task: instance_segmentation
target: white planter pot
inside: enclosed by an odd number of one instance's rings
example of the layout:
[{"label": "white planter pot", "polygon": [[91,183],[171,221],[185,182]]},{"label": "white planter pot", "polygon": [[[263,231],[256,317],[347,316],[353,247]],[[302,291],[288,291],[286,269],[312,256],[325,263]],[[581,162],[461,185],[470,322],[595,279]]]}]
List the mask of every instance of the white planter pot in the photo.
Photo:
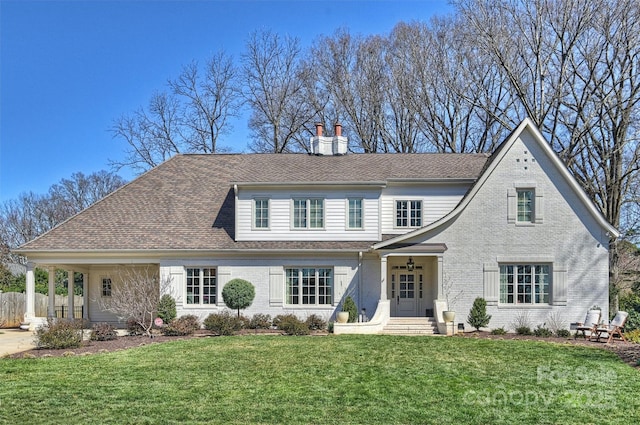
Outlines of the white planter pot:
[{"label": "white planter pot", "polygon": [[349,318],[349,312],[342,311],[337,313],[337,317],[336,318],[338,323],[347,323]]},{"label": "white planter pot", "polygon": [[443,318],[445,323],[453,322],[455,319],[455,312],[453,311],[443,311]]}]

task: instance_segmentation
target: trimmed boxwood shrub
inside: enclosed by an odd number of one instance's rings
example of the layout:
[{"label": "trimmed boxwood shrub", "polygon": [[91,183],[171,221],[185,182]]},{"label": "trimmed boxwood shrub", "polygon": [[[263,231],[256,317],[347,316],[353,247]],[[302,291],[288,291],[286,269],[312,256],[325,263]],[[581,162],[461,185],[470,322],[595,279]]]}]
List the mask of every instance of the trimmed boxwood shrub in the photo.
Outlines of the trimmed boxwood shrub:
[{"label": "trimmed boxwood shrub", "polygon": [[491,329],[491,334],[494,335],[504,335],[508,332],[503,328],[505,327],[499,327],[501,328],[496,328],[492,330]]},{"label": "trimmed boxwood shrub", "polygon": [[539,325],[534,329],[533,334],[537,337],[551,337],[554,333],[549,329],[541,325]]},{"label": "trimmed boxwood shrub", "polygon": [[232,335],[242,328],[242,323],[239,318],[228,311],[225,311],[220,313],[213,313],[208,316],[205,319],[203,323],[205,328],[206,329],[219,335]]},{"label": "trimmed boxwood shrub", "polygon": [[321,318],[320,316],[314,314],[310,314],[312,315],[308,316],[305,322],[307,326],[310,330],[323,330],[325,329],[327,325],[326,321]]},{"label": "trimmed boxwood shrub", "polygon": [[185,315],[179,317],[175,319],[168,325],[162,328],[162,333],[167,336],[182,336],[193,335],[200,327],[200,323],[198,317],[194,315]]},{"label": "trimmed boxwood shrub", "polygon": [[571,332],[569,330],[565,329],[558,329],[555,333],[556,336],[562,338],[567,338],[571,336]]},{"label": "trimmed boxwood shrub", "polygon": [[117,331],[115,327],[107,323],[97,323],[92,326],[92,330],[91,334],[90,339],[96,341],[106,341],[113,340],[117,339],[118,335]]},{"label": "trimmed boxwood shrub", "polygon": [[251,329],[270,329],[272,325],[272,320],[270,315],[266,314],[255,314],[250,320],[248,328]]},{"label": "trimmed boxwood shrub", "polygon": [[351,296],[347,296],[344,301],[342,311],[350,312],[349,313],[349,317],[348,322],[351,323],[356,322],[358,318],[358,310],[356,305],[352,297]]},{"label": "trimmed boxwood shrub", "polygon": [[278,320],[278,329],[282,330],[285,334],[290,335],[306,335],[310,334],[310,330],[306,323],[297,318],[295,315],[289,314],[289,315],[280,316],[280,320]]},{"label": "trimmed boxwood shrub", "polygon": [[164,294],[160,299],[158,305],[158,310],[157,315],[162,319],[165,324],[171,323],[177,316],[175,299],[169,294]]},{"label": "trimmed boxwood shrub", "polygon": [[81,346],[83,338],[83,331],[82,320],[54,319],[48,319],[46,325],[41,326],[36,330],[35,339],[35,344],[37,348],[61,349],[72,348],[77,348]]},{"label": "trimmed boxwood shrub", "polygon": [[532,335],[532,331],[531,331],[530,327],[526,326],[518,326],[520,327],[516,327],[515,330],[518,335]]}]

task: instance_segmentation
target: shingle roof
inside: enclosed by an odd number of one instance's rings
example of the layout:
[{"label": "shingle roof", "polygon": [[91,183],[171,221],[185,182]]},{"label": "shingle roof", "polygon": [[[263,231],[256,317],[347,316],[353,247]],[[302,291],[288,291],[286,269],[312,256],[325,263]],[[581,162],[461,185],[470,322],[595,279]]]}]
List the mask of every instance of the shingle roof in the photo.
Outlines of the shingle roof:
[{"label": "shingle roof", "polygon": [[234,202],[233,183],[325,183],[386,181],[396,179],[477,179],[489,156],[482,154],[351,154],[343,156],[314,156],[303,154],[227,154],[199,155],[195,154],[177,156],[141,176],[45,234],[19,248],[22,253],[49,251],[104,250],[179,250],[288,249],[367,249],[371,242],[316,242],[312,241],[254,242],[234,242]]}]

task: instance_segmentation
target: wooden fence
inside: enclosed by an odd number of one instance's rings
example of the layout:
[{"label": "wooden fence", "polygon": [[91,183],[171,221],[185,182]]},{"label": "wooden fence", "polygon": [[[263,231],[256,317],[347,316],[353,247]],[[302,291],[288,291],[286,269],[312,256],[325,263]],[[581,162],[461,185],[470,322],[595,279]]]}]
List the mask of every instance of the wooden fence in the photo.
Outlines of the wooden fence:
[{"label": "wooden fence", "polygon": [[[0,293],[0,327],[11,328],[18,327],[24,318],[26,302],[26,295],[23,293],[9,292],[7,293]],[[46,317],[48,306],[48,296],[36,292],[35,297],[35,315],[38,317]],[[55,295],[55,300],[56,312],[58,317],[68,317],[68,297],[61,295]],[[75,317],[82,317],[83,300],[82,296],[74,296]]]}]

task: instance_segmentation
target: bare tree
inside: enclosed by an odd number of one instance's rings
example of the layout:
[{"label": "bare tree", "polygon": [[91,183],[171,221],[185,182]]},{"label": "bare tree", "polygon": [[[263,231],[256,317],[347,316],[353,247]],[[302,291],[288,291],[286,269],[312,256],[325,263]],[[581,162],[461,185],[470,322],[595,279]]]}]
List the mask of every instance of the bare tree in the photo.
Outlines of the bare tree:
[{"label": "bare tree", "polygon": [[246,50],[242,57],[243,74],[246,102],[252,111],[248,126],[252,132],[253,144],[252,149],[257,152],[271,152],[276,153],[298,151],[305,148],[294,143],[297,137],[313,119],[315,112],[304,97],[304,81],[301,52],[298,39],[286,36],[282,37],[268,30],[252,32],[246,44]]},{"label": "bare tree", "polygon": [[229,119],[238,115],[239,106],[238,73],[231,57],[220,51],[209,60],[201,77],[196,61],[186,65],[177,79],[170,81],[169,84],[174,94],[182,98],[181,123],[188,131],[185,135],[187,149],[192,152],[215,153],[219,151],[218,142],[219,136],[231,130]]},{"label": "bare tree", "polygon": [[140,108],[131,114],[122,116],[114,121],[110,131],[114,138],[123,140],[126,144],[126,157],[122,160],[111,160],[111,165],[116,169],[129,167],[138,172],[143,172],[160,164],[176,154],[183,153],[214,153],[219,151],[219,137],[230,130],[230,118],[237,115],[240,104],[240,96],[237,86],[237,72],[231,57],[221,51],[213,55],[202,70],[193,62],[183,67],[181,74],[175,79],[168,82],[170,93],[164,92],[153,94],[146,108]]},{"label": "bare tree", "polygon": [[147,335],[151,337],[151,331],[156,316],[161,293],[169,293],[171,282],[171,277],[160,279],[157,267],[147,266],[145,267],[122,267],[117,270],[115,278],[112,284],[112,293],[110,297],[101,297],[95,300],[102,310],[115,314],[118,319],[124,321],[132,320],[142,328]]}]

